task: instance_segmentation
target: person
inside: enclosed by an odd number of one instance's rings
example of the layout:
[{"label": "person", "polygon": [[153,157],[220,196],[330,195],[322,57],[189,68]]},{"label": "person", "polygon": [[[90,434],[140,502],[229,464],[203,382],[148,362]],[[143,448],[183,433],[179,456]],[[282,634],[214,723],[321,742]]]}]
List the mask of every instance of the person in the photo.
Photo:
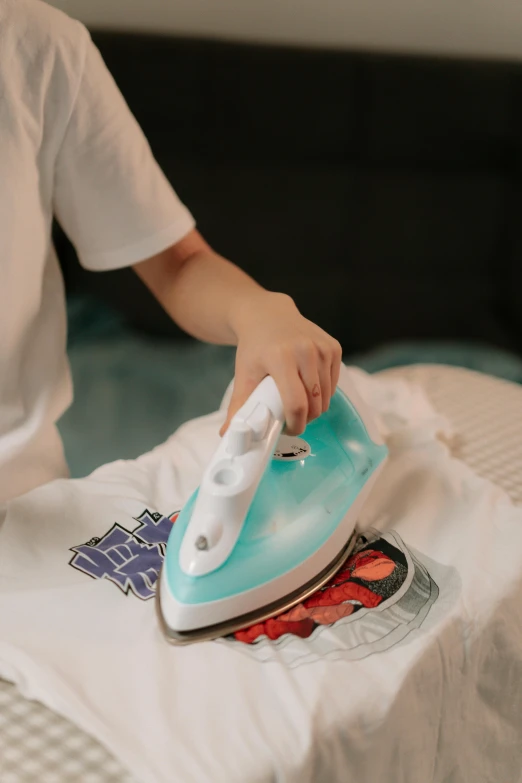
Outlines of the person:
[{"label": "person", "polygon": [[327,409],[338,380],[341,361],[341,345],[316,325],[303,317],[288,294],[266,291],[239,268],[212,249],[199,232],[192,214],[170,185],[84,25],[40,0],[0,0],[0,161],[1,183],[0,218],[0,313],[0,502],[68,473],[56,423],[72,401],[72,386],[66,352],[66,317],[64,287],[51,233],[54,216],[73,243],[81,264],[92,272],[132,267],[173,320],[189,334],[203,341],[237,346],[234,388],[223,433],[231,417],[267,373],[274,377],[283,399],[288,433],[299,434],[308,422]]}]

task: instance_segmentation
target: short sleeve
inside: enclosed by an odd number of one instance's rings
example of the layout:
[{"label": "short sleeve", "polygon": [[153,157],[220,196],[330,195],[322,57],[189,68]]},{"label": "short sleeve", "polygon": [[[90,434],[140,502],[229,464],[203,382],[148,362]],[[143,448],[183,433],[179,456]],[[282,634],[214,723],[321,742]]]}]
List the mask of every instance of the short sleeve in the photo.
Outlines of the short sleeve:
[{"label": "short sleeve", "polygon": [[65,133],[56,159],[53,208],[57,219],[75,247],[82,265],[91,270],[116,269],[134,264],[160,252],[181,239],[194,228],[195,222],[187,207],[182,203],[161,170],[142,131],[120,92],[94,43],[88,35],[82,74]]}]

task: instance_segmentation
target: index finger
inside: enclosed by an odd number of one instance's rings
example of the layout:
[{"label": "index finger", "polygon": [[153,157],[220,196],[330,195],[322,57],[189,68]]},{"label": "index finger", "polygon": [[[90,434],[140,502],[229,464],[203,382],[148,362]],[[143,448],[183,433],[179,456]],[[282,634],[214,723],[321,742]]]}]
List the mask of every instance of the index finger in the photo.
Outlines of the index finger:
[{"label": "index finger", "polygon": [[298,373],[296,367],[291,371],[289,370],[271,373],[281,396],[284,410],[286,423],[285,430],[289,435],[301,435],[307,425],[309,407],[308,396],[304,387],[303,382]]}]

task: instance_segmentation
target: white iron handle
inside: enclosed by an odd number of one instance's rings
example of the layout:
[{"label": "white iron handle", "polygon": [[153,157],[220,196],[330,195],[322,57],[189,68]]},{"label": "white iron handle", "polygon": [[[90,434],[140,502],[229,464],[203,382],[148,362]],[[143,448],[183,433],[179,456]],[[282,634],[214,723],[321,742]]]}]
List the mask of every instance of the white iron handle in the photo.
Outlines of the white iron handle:
[{"label": "white iron handle", "polygon": [[253,405],[259,402],[264,403],[271,411],[274,418],[284,421],[284,412],[282,400],[278,389],[275,382],[271,376],[266,376],[255,389],[248,399],[235,415],[235,417],[244,418],[246,412],[250,410]]},{"label": "white iron handle", "polygon": [[234,417],[204,473],[192,514],[180,548],[180,568],[191,576],[202,576],[219,568],[228,558],[233,550],[266,467],[271,458],[284,423],[284,411],[282,401],[274,380],[269,375],[258,386]]},{"label": "white iron handle", "polygon": [[282,400],[274,380],[271,376],[267,376],[261,382],[241,408],[235,414],[229,426],[229,430],[236,430],[241,431],[247,428],[252,431],[252,435],[255,440],[261,440],[264,436],[271,420],[279,422],[282,428],[284,421],[284,412]]}]

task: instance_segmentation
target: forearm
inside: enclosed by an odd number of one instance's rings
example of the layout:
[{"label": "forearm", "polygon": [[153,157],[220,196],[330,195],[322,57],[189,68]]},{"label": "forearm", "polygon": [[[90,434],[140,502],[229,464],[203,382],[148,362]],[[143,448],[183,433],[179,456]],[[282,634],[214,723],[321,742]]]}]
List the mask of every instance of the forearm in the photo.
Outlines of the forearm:
[{"label": "forearm", "polygon": [[135,270],[173,320],[185,331],[201,341],[235,346],[242,316],[267,292],[240,269],[217,254],[198,235],[187,241],[186,245],[172,248],[156,257],[136,266]]},{"label": "forearm", "polygon": [[303,317],[289,296],[266,291],[237,267],[214,253],[197,231],[192,231],[182,240],[165,251],[135,266],[135,270],[174,321],[188,333],[203,341],[237,346],[234,390],[223,432],[233,416],[260,382],[269,374],[274,379],[282,398],[285,414],[287,431],[291,434],[301,434],[307,422],[327,410],[332,395],[338,383],[342,353],[340,344],[314,324]]},{"label": "forearm", "polygon": [[247,302],[259,296],[264,290],[236,266],[209,251],[196,254],[183,264],[178,273],[170,282],[166,289],[158,293],[158,299],[175,322],[188,333],[200,340],[220,344],[237,345],[237,327],[238,313]]}]

